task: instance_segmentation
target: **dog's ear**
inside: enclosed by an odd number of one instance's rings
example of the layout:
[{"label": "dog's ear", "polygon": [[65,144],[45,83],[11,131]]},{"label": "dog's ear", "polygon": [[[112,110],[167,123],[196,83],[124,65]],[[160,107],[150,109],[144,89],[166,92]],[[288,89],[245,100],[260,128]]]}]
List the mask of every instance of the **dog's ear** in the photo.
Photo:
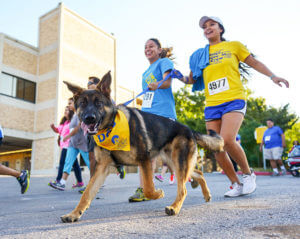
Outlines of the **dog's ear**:
[{"label": "dog's ear", "polygon": [[84,90],[84,89],[77,85],[70,83],[66,81],[63,81],[67,86],[70,91],[75,95],[80,95]]},{"label": "dog's ear", "polygon": [[79,96],[84,90],[84,89],[77,85],[70,83],[66,81],[63,81],[67,86],[69,90],[73,93],[74,103],[76,102]]},{"label": "dog's ear", "polygon": [[102,78],[100,82],[98,83],[97,88],[100,92],[104,94],[108,99],[110,99],[111,89],[111,87],[110,89],[112,79],[111,77],[111,73],[109,70]]}]

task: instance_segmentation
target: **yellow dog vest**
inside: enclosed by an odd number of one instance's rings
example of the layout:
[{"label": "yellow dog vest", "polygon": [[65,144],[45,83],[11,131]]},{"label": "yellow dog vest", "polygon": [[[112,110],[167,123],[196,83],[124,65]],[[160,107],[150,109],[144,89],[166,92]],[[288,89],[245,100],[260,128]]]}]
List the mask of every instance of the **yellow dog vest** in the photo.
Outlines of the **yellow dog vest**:
[{"label": "yellow dog vest", "polygon": [[128,122],[126,117],[122,111],[118,110],[112,127],[98,131],[98,133],[97,134],[93,136],[95,141],[97,145],[108,150],[113,151],[115,150],[130,151],[130,138],[129,127]]}]

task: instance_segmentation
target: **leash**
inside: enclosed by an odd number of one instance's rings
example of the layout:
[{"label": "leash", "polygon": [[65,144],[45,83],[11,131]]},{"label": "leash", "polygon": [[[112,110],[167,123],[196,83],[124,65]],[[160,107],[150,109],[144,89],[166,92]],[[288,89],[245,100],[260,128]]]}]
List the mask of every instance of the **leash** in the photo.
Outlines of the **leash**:
[{"label": "leash", "polygon": [[[175,69],[173,69],[158,85],[157,89],[159,89],[162,84],[168,79],[170,78],[174,78],[181,79],[183,76],[180,71],[179,71]],[[124,103],[122,104],[126,106],[129,104],[137,98],[142,95],[151,90],[149,88],[148,86],[147,89],[146,89],[137,95],[137,96],[130,100]]]}]

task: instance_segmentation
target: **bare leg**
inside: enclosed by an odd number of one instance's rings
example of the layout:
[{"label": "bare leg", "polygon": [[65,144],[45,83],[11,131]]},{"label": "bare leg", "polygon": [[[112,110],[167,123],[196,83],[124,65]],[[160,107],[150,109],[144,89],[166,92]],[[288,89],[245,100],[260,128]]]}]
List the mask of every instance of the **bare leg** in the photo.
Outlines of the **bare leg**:
[{"label": "bare leg", "polygon": [[139,175],[140,183],[140,187],[143,188],[143,179],[141,171],[142,169],[140,165],[139,168]]},{"label": "bare leg", "polygon": [[18,178],[21,174],[21,173],[15,170],[5,166],[1,164],[0,165],[0,175],[8,175]]},{"label": "bare leg", "polygon": [[277,162],[276,161],[278,160],[272,160],[274,159],[270,160],[270,162],[272,169],[276,168],[277,170]]},{"label": "bare leg", "polygon": [[65,172],[64,171],[62,178],[63,179],[66,181],[67,181],[69,174]]},{"label": "bare leg", "polygon": [[220,134],[223,138],[224,140],[224,148],[231,156],[236,163],[240,166],[241,170],[244,174],[251,174],[251,173],[246,156],[244,151],[240,145],[236,140],[236,136],[239,130],[244,118],[243,114],[236,112],[232,112],[224,115],[223,114],[222,121]]},{"label": "bare leg", "polygon": [[[240,183],[240,182],[235,172],[232,164],[226,152],[220,152],[215,154],[216,159],[220,166],[224,171],[227,176],[231,182],[231,183],[235,183],[236,181],[239,185]],[[215,131],[220,134],[221,130],[222,121],[220,120],[216,120],[212,121],[206,122],[206,126],[207,130],[210,129],[214,130]]]},{"label": "bare leg", "polygon": [[276,160],[279,166],[283,166],[283,163],[281,159],[277,160]]},{"label": "bare leg", "polygon": [[168,168],[166,165],[163,165],[161,173],[162,178],[164,176]]},{"label": "bare leg", "polygon": [[152,169],[154,175],[156,168],[156,166],[157,158],[156,157],[152,159]]}]

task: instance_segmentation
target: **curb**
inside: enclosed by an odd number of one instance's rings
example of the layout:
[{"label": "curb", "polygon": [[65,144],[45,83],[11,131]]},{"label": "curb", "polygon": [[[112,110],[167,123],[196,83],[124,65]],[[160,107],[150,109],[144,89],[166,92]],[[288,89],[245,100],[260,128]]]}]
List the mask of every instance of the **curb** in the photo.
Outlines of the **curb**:
[{"label": "curb", "polygon": [[[260,171],[254,171],[255,175],[260,176],[271,176],[272,174],[272,172]],[[242,175],[242,172],[240,171],[237,172],[238,175]],[[286,172],[286,175],[291,175],[291,173],[290,172]],[[224,174],[225,174],[223,170],[221,173]]]}]

